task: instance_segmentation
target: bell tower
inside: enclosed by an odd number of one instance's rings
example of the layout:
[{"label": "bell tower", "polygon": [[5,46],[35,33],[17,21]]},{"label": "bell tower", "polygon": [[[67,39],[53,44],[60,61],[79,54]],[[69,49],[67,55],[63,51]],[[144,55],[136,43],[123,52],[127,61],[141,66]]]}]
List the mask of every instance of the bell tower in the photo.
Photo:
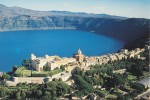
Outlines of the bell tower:
[{"label": "bell tower", "polygon": [[73,58],[74,58],[79,62],[81,63],[81,61],[82,63],[85,57],[82,53],[82,52],[79,48],[76,55],[75,53],[73,56]]}]

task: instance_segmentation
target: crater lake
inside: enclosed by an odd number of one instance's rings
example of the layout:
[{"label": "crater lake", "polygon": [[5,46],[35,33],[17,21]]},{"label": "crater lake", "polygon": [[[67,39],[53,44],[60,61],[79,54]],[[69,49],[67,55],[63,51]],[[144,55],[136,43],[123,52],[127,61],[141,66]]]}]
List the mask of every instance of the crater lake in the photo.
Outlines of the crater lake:
[{"label": "crater lake", "polygon": [[53,55],[57,55],[61,57],[72,57],[72,54],[78,52],[76,51],[80,48],[83,54],[87,56],[99,56],[104,54],[116,52],[117,51],[123,47],[123,42],[117,40],[109,37],[90,32],[79,31],[75,30],[33,30],[29,31],[20,31],[4,32],[0,32],[0,72],[6,72],[10,70],[14,65],[18,66],[22,64],[22,60],[24,59],[28,59],[30,58],[30,54],[35,54],[36,56],[40,56],[42,57],[47,54],[51,56]]}]

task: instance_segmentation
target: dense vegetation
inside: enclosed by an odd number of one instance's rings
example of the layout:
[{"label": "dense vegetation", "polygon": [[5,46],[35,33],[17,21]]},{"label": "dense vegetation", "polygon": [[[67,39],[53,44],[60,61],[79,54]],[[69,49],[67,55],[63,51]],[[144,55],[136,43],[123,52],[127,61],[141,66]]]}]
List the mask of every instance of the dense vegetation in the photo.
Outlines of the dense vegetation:
[{"label": "dense vegetation", "polygon": [[54,80],[52,81],[41,85],[37,84],[34,84],[20,83],[16,85],[18,86],[14,87],[1,87],[0,96],[1,97],[6,97],[10,99],[19,99],[21,100],[27,98],[29,99],[30,98],[45,100],[54,100],[58,98],[58,97],[62,97],[63,96],[69,92],[69,86],[65,83],[60,80]]}]

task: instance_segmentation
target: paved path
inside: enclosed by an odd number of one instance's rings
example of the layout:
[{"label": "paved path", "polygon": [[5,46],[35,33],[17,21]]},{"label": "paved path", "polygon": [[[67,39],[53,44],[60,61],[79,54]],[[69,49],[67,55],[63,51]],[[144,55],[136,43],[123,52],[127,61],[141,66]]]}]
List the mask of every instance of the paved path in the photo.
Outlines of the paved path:
[{"label": "paved path", "polygon": [[150,76],[147,78],[143,79],[138,82],[141,83],[146,86],[150,87]]},{"label": "paved path", "polygon": [[140,93],[137,97],[137,99],[141,99],[139,98],[146,96],[150,96],[150,76],[146,78],[139,81],[139,83],[143,83],[142,84],[149,87],[149,89],[141,94]]}]

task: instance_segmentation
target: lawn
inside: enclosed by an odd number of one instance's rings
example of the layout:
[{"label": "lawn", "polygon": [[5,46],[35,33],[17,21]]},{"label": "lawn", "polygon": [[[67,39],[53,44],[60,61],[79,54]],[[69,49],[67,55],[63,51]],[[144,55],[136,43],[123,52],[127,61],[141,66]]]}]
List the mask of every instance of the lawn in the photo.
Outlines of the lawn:
[{"label": "lawn", "polygon": [[[22,66],[18,68],[15,73],[16,73],[16,76],[27,76],[25,77],[31,76],[31,70],[28,70],[26,67]],[[34,71],[32,72],[37,72],[35,71]]]},{"label": "lawn", "polygon": [[[35,71],[32,71],[32,76],[35,77],[45,77],[54,75],[63,71],[60,69],[55,69],[57,70],[47,71],[43,71],[39,72]],[[26,67],[22,66],[18,68],[15,73],[16,73],[16,76],[20,77],[21,76],[30,77],[31,75],[31,70],[28,70]]]},{"label": "lawn", "polygon": [[130,81],[134,81],[137,80],[137,77],[129,74],[128,77],[129,82]]},{"label": "lawn", "polygon": [[33,71],[32,76],[37,77],[45,77],[52,76],[61,72],[63,71],[60,69],[55,69],[57,70],[47,71],[38,72],[34,72]]}]

